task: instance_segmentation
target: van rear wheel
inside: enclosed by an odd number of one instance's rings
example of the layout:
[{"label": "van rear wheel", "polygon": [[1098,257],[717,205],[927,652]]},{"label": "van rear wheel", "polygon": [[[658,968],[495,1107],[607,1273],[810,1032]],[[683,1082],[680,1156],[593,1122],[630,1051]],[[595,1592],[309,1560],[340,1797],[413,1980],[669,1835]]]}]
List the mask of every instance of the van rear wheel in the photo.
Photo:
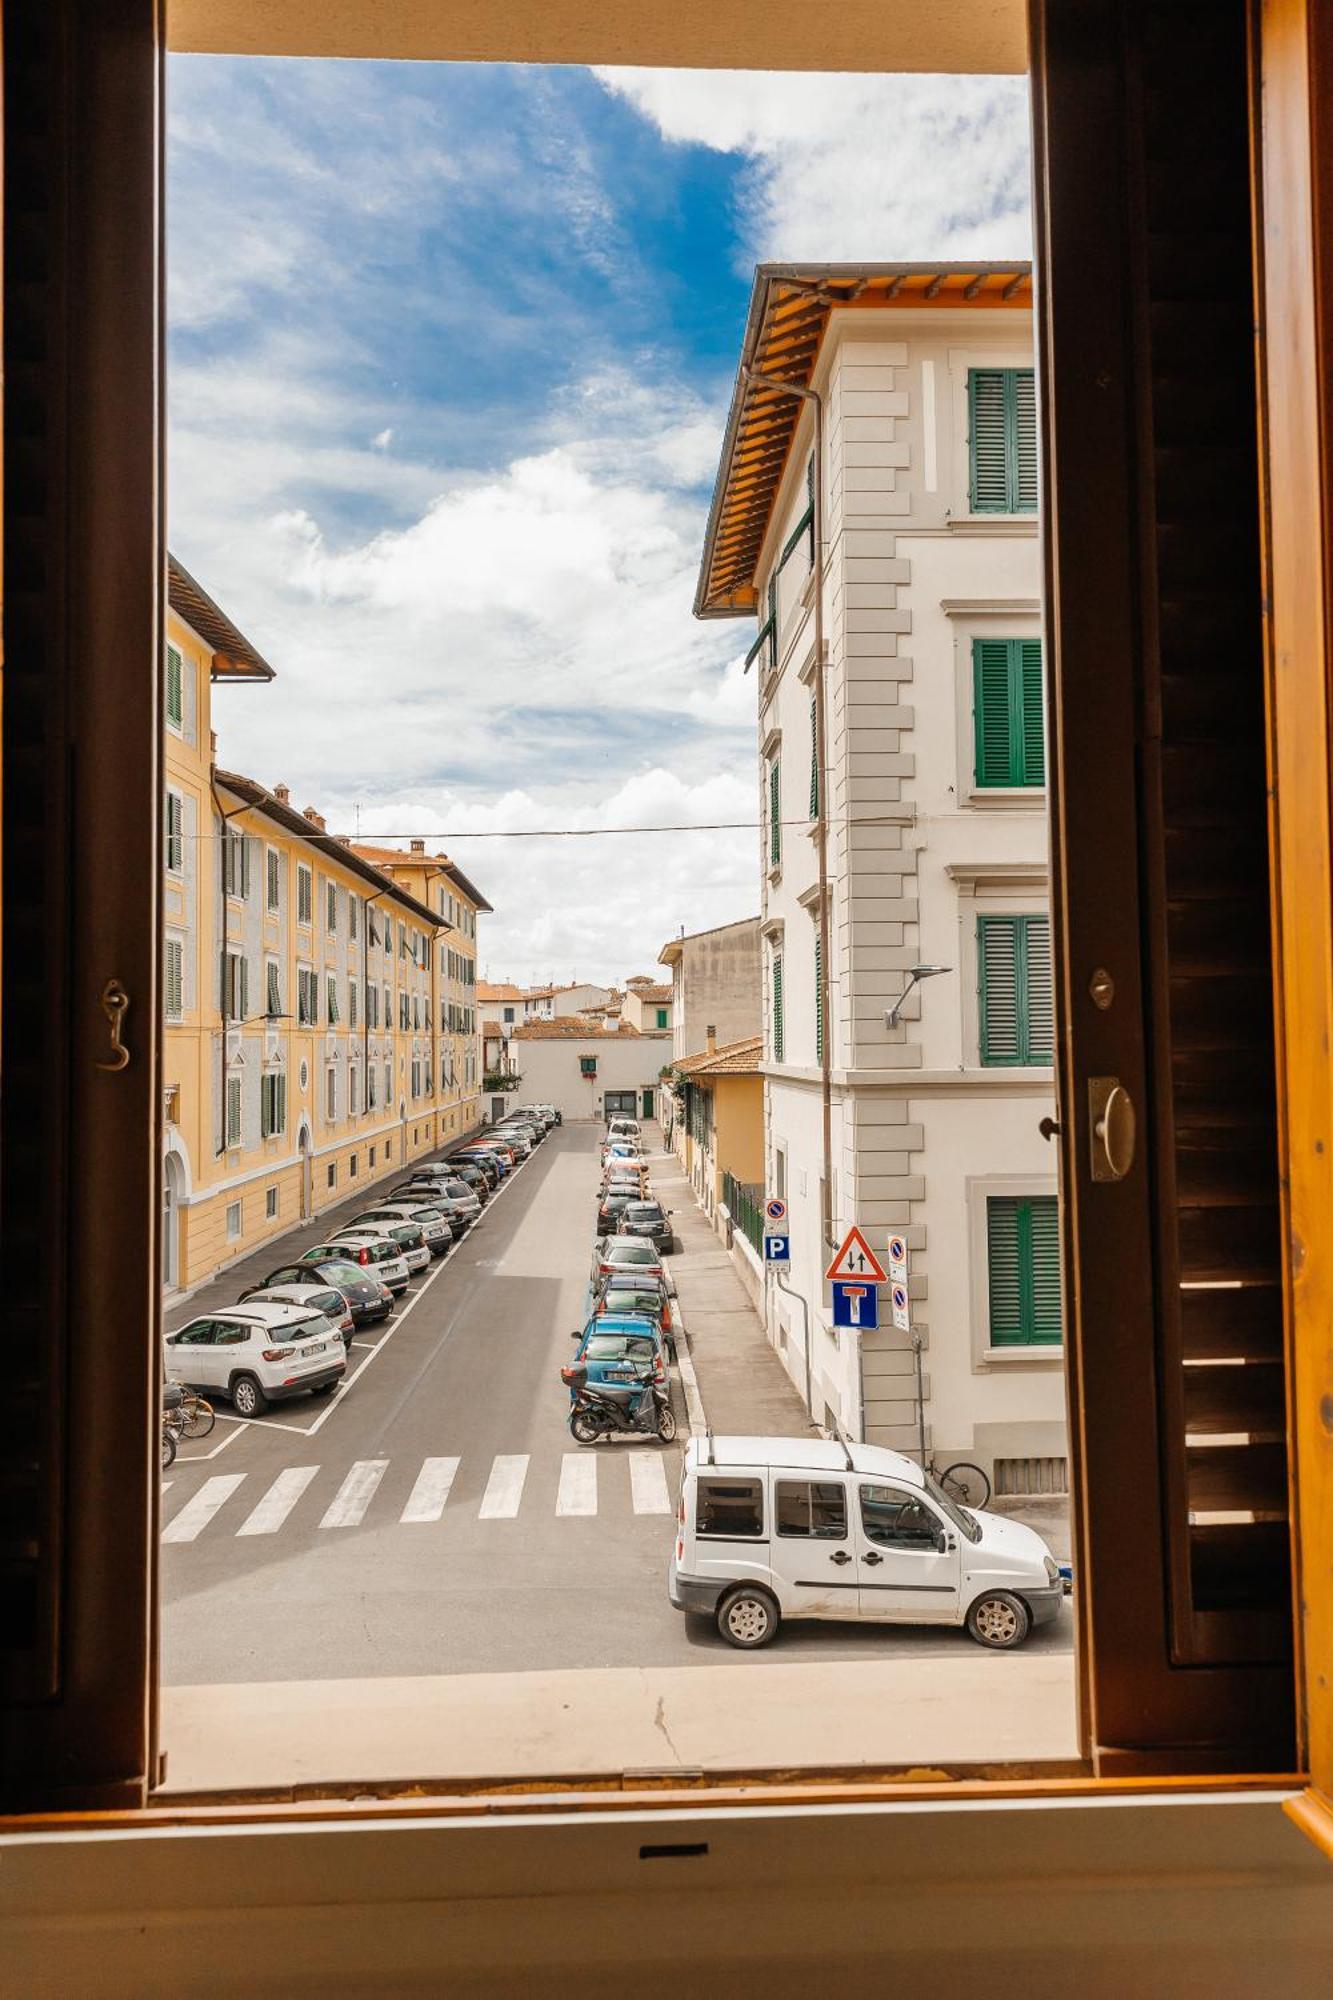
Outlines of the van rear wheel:
[{"label": "van rear wheel", "polygon": [[716,1621],[718,1632],[731,1645],[747,1650],[757,1649],[770,1642],[778,1630],[780,1616],[776,1603],[766,1590],[752,1586],[740,1586],[728,1593],[717,1608]]},{"label": "van rear wheel", "polygon": [[970,1608],[967,1617],[967,1627],[972,1637],[979,1643],[992,1649],[1009,1649],[1017,1646],[1026,1638],[1030,1625],[1030,1614],[1022,1600],[1008,1592],[990,1591],[977,1598]]}]

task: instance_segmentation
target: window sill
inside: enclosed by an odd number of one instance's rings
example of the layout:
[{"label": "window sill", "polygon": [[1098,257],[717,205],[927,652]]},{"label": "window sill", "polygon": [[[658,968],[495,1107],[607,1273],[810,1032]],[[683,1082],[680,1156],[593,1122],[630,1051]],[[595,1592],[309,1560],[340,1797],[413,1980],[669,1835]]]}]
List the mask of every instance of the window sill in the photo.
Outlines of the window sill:
[{"label": "window sill", "polygon": [[1023,809],[1045,812],[1046,790],[1045,785],[1025,787],[983,787],[971,789],[965,796],[968,807],[979,809],[993,808],[1002,810]]},{"label": "window sill", "polygon": [[948,533],[969,536],[989,534],[1021,537],[1036,536],[1039,525],[1038,514],[993,514],[981,513],[951,517],[946,524]]},{"label": "window sill", "polygon": [[1018,1366],[1064,1366],[1065,1350],[1062,1343],[1057,1345],[1044,1345],[986,1348],[975,1357],[975,1370],[980,1372],[995,1368],[1006,1369]]}]

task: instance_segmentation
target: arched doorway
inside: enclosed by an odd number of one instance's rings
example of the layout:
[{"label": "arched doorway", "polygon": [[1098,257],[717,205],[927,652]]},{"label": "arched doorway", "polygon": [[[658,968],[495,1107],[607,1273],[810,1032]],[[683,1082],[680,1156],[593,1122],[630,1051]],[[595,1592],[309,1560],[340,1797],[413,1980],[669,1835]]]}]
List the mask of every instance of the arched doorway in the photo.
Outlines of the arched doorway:
[{"label": "arched doorway", "polygon": [[313,1218],[313,1149],[309,1126],[303,1122],[300,1129],[298,1143],[300,1166],[300,1215],[303,1222]]},{"label": "arched doorway", "polygon": [[164,1290],[171,1291],[179,1287],[181,1280],[180,1251],[180,1226],[181,1198],[185,1190],[184,1178],[180,1163],[174,1153],[168,1152],[163,1162],[162,1281]]}]

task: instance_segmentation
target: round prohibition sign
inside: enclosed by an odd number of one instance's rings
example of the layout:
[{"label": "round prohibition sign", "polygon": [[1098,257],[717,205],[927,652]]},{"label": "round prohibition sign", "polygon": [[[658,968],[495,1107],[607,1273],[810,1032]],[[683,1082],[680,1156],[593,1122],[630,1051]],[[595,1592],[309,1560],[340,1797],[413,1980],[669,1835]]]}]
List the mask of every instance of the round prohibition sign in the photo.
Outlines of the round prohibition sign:
[{"label": "round prohibition sign", "polygon": [[766,1219],[771,1228],[776,1228],[786,1222],[788,1210],[786,1199],[774,1197],[767,1200],[765,1204],[765,1213]]}]

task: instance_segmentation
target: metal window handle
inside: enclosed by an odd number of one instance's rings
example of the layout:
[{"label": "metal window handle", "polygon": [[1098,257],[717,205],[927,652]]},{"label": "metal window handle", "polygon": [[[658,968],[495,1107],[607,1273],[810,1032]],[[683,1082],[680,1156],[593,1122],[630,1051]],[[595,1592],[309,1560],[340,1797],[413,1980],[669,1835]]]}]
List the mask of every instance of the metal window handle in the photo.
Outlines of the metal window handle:
[{"label": "metal window handle", "polygon": [[1134,1105],[1117,1077],[1095,1077],[1088,1080],[1091,1168],[1092,1181],[1105,1183],[1123,1180],[1129,1172],[1135,1156],[1137,1123]]},{"label": "metal window handle", "polygon": [[882,1563],[883,1557],[878,1553],[873,1551],[866,1554],[862,1559],[865,1564],[870,1565],[877,1565]]},{"label": "metal window handle", "polygon": [[130,1052],[121,1039],[121,1025],[130,1005],[129,996],[119,979],[111,978],[103,989],[100,1004],[110,1024],[111,1059],[96,1063],[98,1070],[116,1072],[128,1067],[130,1060]]},{"label": "metal window handle", "polygon": [[833,1563],[843,1567],[850,1562],[851,1558],[845,1550],[838,1550],[831,1554],[830,1559]]}]

